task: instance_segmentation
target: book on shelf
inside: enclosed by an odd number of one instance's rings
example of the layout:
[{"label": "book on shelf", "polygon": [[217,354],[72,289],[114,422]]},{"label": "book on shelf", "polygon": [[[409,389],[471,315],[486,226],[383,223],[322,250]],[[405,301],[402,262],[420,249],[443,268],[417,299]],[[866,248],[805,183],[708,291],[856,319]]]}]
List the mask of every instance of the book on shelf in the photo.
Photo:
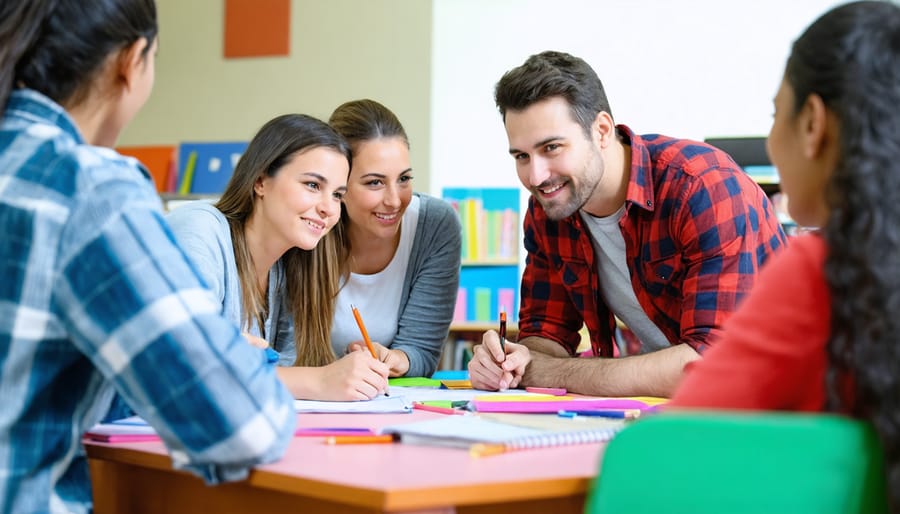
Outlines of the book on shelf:
[{"label": "book on shelf", "polygon": [[518,214],[513,208],[497,209],[486,209],[481,198],[468,198],[451,201],[451,205],[455,208],[460,218],[463,234],[462,256],[463,262],[515,262],[517,258],[517,244]]},{"label": "book on shelf", "polygon": [[496,322],[500,311],[505,309],[511,321],[516,322],[518,290],[521,277],[519,271],[519,250],[520,244],[519,215],[521,192],[519,188],[452,188],[443,189],[443,198],[453,206],[460,220],[462,232],[461,266],[459,292],[454,312],[454,320],[458,322],[467,321]]},{"label": "book on shelf", "polygon": [[158,192],[164,192],[171,191],[170,181],[174,180],[176,162],[176,146],[172,145],[155,145],[153,146],[120,146],[115,148],[117,152],[122,155],[132,157],[136,159],[144,165],[150,173]]},{"label": "book on shelf", "polygon": [[178,192],[182,194],[219,194],[223,192],[241,156],[249,143],[245,141],[233,141],[231,142],[182,142],[178,149],[178,167],[179,179]]},{"label": "book on shelf", "polygon": [[518,249],[518,228],[519,190],[514,188],[445,188],[443,196],[452,205],[460,219],[462,231],[462,259],[464,263],[517,263]]}]

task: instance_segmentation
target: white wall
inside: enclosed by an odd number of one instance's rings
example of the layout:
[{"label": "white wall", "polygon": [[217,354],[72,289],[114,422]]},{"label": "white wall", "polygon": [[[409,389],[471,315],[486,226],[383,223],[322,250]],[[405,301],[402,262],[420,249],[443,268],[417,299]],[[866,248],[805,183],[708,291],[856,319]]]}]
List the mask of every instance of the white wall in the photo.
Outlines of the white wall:
[{"label": "white wall", "polygon": [[760,0],[739,2],[723,0],[475,0],[433,0],[431,130],[431,191],[438,195],[444,186],[519,186],[502,123],[493,102],[493,87],[505,71],[522,63],[529,55],[548,49],[567,51],[590,62],[604,83],[615,119],[639,133],[656,132],[678,137],[701,139],[712,136],[767,135],[772,115],[772,100],[779,83],[791,42],[818,16],[838,2],[827,0]]},{"label": "white wall", "polygon": [[417,188],[428,191],[430,73],[432,14],[430,1],[412,0],[292,0],[290,56],[229,59],[223,57],[224,0],[157,0],[161,42],[156,62],[156,83],[151,98],[119,140],[120,145],[176,144],[182,141],[216,141],[249,140],[264,123],[276,115],[298,111],[325,119],[342,102],[366,97],[378,100],[393,110],[404,124],[412,144],[411,158]]}]

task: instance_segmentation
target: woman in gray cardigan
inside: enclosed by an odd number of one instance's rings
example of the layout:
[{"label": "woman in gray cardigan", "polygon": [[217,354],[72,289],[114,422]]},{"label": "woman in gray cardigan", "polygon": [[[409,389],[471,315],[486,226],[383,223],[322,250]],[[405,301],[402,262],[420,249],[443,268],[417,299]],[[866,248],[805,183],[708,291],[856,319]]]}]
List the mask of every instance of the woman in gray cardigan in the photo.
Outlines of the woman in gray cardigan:
[{"label": "woman in gray cardigan", "polygon": [[328,123],[350,143],[353,158],[342,214],[345,265],[341,289],[336,301],[330,340],[337,356],[356,349],[362,344],[360,334],[350,310],[351,303],[359,309],[381,360],[390,366],[390,376],[429,376],[435,371],[452,318],[459,284],[461,240],[461,229],[458,218],[450,205],[437,198],[413,193],[408,138],[400,122],[389,109],[371,99],[346,102],[334,111]]}]

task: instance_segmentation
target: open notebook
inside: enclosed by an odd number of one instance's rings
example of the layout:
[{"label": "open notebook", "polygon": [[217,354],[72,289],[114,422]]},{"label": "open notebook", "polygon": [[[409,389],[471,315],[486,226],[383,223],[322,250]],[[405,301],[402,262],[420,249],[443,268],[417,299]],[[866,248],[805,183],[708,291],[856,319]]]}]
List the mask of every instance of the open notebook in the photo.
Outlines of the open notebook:
[{"label": "open notebook", "polygon": [[294,400],[294,407],[296,412],[305,413],[408,413],[412,411],[412,402],[403,396],[379,396],[370,400],[356,401],[334,401]]},{"label": "open notebook", "polygon": [[149,425],[141,418],[137,416],[130,417],[107,423],[101,423],[95,425],[85,433],[85,437],[89,439],[104,442],[133,442],[156,441],[160,439],[153,428]]},{"label": "open notebook", "polygon": [[472,416],[445,416],[429,420],[388,426],[382,429],[382,433],[397,435],[402,443],[467,448],[476,456],[515,450],[608,441],[627,424],[624,419],[592,418],[562,418],[555,415],[539,414],[492,414]]}]

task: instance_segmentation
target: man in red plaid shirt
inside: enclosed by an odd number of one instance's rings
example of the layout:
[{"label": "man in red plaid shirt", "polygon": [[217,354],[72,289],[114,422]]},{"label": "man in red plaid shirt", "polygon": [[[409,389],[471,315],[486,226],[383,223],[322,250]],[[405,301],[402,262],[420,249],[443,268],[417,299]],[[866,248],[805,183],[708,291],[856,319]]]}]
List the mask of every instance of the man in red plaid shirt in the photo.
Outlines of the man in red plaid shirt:
[{"label": "man in red plaid shirt", "polygon": [[[591,67],[581,59],[559,52],[542,52],[505,74],[496,86],[495,99],[504,120],[511,153],[521,182],[532,194],[524,222],[524,244],[528,255],[522,281],[518,343],[507,343],[502,351],[496,331],[487,331],[468,366],[474,387],[491,390],[528,386],[561,387],[576,393],[615,396],[668,396],[680,379],[684,365],[698,358],[716,330],[753,285],[761,264],[785,243],[785,236],[766,194],[725,153],[707,144],[657,135],[636,135],[625,125],[615,125],[601,81]],[[621,358],[615,344],[615,316],[624,322],[641,342],[640,354]],[[582,324],[587,326],[594,358],[575,359]]]}]

